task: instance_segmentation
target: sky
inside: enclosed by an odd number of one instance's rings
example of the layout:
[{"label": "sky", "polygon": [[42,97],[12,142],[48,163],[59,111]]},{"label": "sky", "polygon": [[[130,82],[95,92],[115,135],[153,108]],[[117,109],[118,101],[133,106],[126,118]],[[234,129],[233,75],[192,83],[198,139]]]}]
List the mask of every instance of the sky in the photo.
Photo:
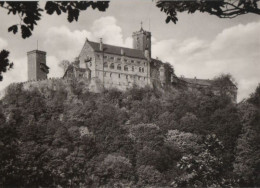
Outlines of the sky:
[{"label": "sky", "polygon": [[[58,64],[63,60],[67,60],[72,61],[79,53],[86,39],[97,41],[102,37],[104,43],[132,48],[132,33],[140,29],[140,23],[143,22],[143,28],[152,33],[152,57],[157,57],[162,61],[171,63],[175,70],[176,75],[192,78],[211,79],[222,74],[230,73],[234,78],[238,85],[238,101],[240,101],[254,91],[260,81],[260,16],[252,14],[243,15],[232,19],[223,19],[204,13],[187,14],[187,13],[178,14],[178,20],[177,24],[171,23],[165,24],[166,15],[157,8],[154,1],[150,0],[112,0],[107,11],[103,12],[96,10],[89,9],[80,13],[78,22],[69,23],[65,14],[60,16],[43,14],[42,18],[38,23],[31,37],[27,39],[22,39],[20,33],[14,34],[8,32],[7,30],[11,25],[19,23],[19,17],[16,15],[7,15],[6,11],[1,9],[0,14],[0,49],[6,49],[10,51],[10,59],[14,64],[14,68],[3,75],[4,79],[0,84],[0,90],[2,90],[11,83],[16,82],[22,82],[27,80],[27,52],[36,49],[38,39],[38,49],[47,52],[47,64],[50,68],[50,73],[47,77],[61,77],[63,74],[63,70]],[[44,2],[40,5],[44,8]]]}]

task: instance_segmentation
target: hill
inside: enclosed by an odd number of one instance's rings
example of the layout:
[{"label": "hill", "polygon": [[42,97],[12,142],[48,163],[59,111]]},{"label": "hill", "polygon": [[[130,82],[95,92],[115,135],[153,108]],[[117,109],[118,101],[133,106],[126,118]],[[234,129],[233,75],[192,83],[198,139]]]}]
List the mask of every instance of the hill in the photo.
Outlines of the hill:
[{"label": "hill", "polygon": [[172,88],[164,91],[147,88],[134,88],[125,92],[121,92],[117,90],[106,90],[100,93],[92,93],[84,89],[84,84],[73,81],[57,87],[29,87],[25,89],[22,84],[14,84],[9,87],[0,103],[0,187],[58,187],[143,187],[198,186],[202,187],[215,186],[260,186],[258,173],[259,163],[259,118],[259,95],[252,94],[250,100],[236,104],[232,103],[229,97],[224,95],[216,96],[210,93],[204,94],[198,91]]}]

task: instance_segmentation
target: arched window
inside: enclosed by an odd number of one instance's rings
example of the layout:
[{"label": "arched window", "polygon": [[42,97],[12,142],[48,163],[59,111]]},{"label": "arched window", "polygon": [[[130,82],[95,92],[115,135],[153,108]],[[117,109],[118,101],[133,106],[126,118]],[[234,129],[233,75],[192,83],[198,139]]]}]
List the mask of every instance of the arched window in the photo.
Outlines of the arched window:
[{"label": "arched window", "polygon": [[104,68],[108,68],[108,63],[106,62],[104,62]]},{"label": "arched window", "polygon": [[144,72],[144,68],[142,68],[142,72]]},{"label": "arched window", "polygon": [[134,71],[134,66],[132,66],[132,71]]},{"label": "arched window", "polygon": [[128,66],[126,64],[124,67],[124,71],[128,71]]},{"label": "arched window", "polygon": [[117,70],[121,70],[121,64],[118,64],[117,66]]},{"label": "arched window", "polygon": [[143,71],[141,69],[143,68],[139,67],[139,72]]},{"label": "arched window", "polygon": [[114,69],[114,63],[111,63],[110,66],[111,69]]}]

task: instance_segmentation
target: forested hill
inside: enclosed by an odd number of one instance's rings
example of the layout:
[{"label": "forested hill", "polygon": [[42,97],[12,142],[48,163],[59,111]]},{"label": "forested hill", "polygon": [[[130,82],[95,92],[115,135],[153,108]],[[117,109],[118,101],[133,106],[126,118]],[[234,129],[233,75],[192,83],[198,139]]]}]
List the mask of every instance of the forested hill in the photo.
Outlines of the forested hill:
[{"label": "forested hill", "polygon": [[42,90],[38,88],[28,90],[24,90],[22,85],[17,84],[9,87],[5,96],[0,103],[0,187],[134,187],[156,187],[197,186],[201,187],[218,186],[260,186],[259,168],[260,164],[260,127],[259,119],[260,109],[260,84],[255,92],[249,99],[238,104],[233,104],[227,96],[205,95],[199,92],[176,89],[164,92],[147,88],[141,89],[134,88],[124,93],[116,90],[105,91],[99,94],[83,91],[81,84],[73,85],[70,90],[63,88]]}]

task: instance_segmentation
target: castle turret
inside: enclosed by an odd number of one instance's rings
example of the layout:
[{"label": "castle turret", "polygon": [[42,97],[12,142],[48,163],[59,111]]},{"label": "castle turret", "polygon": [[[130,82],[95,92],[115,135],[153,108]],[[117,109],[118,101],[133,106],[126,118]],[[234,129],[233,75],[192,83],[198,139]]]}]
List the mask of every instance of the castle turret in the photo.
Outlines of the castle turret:
[{"label": "castle turret", "polygon": [[38,50],[32,50],[34,51],[27,52],[28,64],[28,80],[36,80],[47,79],[47,75],[49,72],[49,68],[46,64],[46,52]]},{"label": "castle turret", "polygon": [[145,54],[145,50],[148,50],[150,59],[151,57],[151,32],[146,31],[141,27],[140,31],[138,31],[134,32],[132,36],[133,38],[133,48],[135,49],[142,50]]}]

